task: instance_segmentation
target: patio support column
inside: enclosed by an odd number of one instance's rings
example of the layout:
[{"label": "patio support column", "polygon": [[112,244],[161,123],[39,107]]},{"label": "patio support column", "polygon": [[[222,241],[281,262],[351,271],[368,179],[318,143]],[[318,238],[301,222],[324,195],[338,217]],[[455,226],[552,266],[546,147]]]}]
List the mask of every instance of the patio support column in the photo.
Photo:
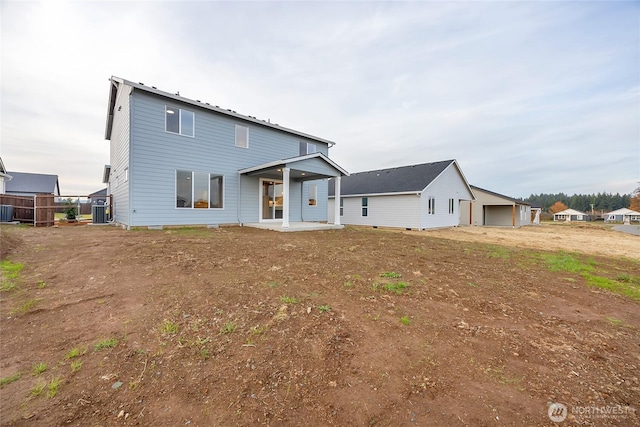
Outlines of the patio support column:
[{"label": "patio support column", "polygon": [[335,182],[334,201],[334,225],[340,225],[340,211],[341,189],[341,176],[337,176],[333,178]]},{"label": "patio support column", "polygon": [[290,192],[290,168],[286,166],[283,170],[283,217],[282,228],[289,228],[289,214]]}]

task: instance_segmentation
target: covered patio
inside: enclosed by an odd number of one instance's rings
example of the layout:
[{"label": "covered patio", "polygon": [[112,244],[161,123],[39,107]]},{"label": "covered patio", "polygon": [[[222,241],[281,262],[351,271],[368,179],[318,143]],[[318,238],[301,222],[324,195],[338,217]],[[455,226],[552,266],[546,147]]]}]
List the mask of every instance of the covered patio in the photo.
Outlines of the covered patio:
[{"label": "covered patio", "polygon": [[[339,206],[336,206],[335,224],[326,224],[321,221],[295,221],[291,221],[291,183],[302,183],[306,181],[321,180],[332,178],[335,182],[335,194],[339,199],[341,177],[349,173],[320,152],[314,153],[286,159],[278,160],[237,171],[241,175],[259,178],[264,185],[261,195],[259,223],[244,223],[244,225],[282,231],[297,231],[323,229],[328,229],[328,226],[342,228],[340,223]],[[312,199],[310,195],[310,204]],[[273,207],[274,211],[270,212]]]}]

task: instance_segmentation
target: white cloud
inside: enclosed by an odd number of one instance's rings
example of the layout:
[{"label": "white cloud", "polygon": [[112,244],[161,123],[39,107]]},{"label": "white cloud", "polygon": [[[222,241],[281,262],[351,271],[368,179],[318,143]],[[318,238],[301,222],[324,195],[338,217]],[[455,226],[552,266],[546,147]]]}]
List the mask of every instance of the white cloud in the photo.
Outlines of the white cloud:
[{"label": "white cloud", "polygon": [[543,192],[631,192],[640,176],[640,47],[637,3],[548,3],[332,2],[328,3],[286,2],[40,2],[2,2],[2,102],[2,156],[8,169],[59,174],[62,191],[87,193],[100,189],[102,166],[108,162],[108,142],[103,140],[109,75],[116,75],[264,119],[337,142],[331,156],[346,169],[354,171],[457,158],[470,182],[479,186],[514,196]]}]

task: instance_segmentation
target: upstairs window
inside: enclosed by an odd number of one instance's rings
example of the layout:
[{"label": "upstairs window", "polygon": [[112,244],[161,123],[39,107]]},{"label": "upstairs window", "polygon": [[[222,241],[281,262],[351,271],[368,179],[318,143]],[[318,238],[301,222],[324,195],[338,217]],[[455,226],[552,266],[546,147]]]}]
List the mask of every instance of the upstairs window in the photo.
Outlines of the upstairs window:
[{"label": "upstairs window", "polygon": [[317,152],[317,148],[315,144],[300,141],[299,146],[300,148],[299,153],[302,157],[302,155],[312,154]]},{"label": "upstairs window", "polygon": [[309,206],[317,206],[317,185],[313,184],[310,184],[308,190],[308,202]]},{"label": "upstairs window", "polygon": [[235,146],[242,148],[248,148],[249,140],[249,131],[248,127],[240,125],[235,125]]},{"label": "upstairs window", "polygon": [[194,112],[167,105],[165,108],[165,114],[166,118],[165,123],[165,128],[166,132],[178,134],[185,136],[194,137],[194,130],[195,116]]},{"label": "upstairs window", "polygon": [[363,197],[361,200],[361,215],[364,217],[368,216],[368,197]]}]

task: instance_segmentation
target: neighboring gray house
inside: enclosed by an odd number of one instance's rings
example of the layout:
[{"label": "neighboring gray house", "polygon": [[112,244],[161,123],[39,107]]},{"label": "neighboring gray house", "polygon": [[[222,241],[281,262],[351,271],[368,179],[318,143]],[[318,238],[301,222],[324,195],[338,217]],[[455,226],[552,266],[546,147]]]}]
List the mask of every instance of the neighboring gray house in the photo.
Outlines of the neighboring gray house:
[{"label": "neighboring gray house", "polygon": [[558,212],[553,215],[553,221],[587,221],[591,218],[589,215],[583,212],[572,209],[568,209]]},{"label": "neighboring gray house", "polygon": [[60,196],[59,184],[57,175],[42,174],[18,172],[7,172],[8,175],[11,176],[11,180],[5,182],[5,193],[9,195],[22,196],[33,196],[39,194],[51,194],[55,196]]},{"label": "neighboring gray house", "polygon": [[475,186],[471,186],[476,199],[472,201],[462,201],[460,211],[460,225],[491,226],[503,226],[518,227],[531,224],[531,205],[520,200],[516,199]]},{"label": "neighboring gray house", "polygon": [[[473,200],[474,196],[467,181],[455,159],[444,161],[356,173],[341,179],[340,194],[334,194],[334,180],[330,180],[329,193],[329,221],[333,220],[337,211],[342,218],[340,222],[345,224],[403,228],[420,230],[434,228],[458,226],[460,215],[460,201],[465,200]],[[336,198],[340,201],[337,210],[335,203]]]},{"label": "neighboring gray house", "polygon": [[88,195],[89,201],[93,204],[105,204],[109,198],[107,190],[107,188],[104,188]]},{"label": "neighboring gray house", "polygon": [[134,226],[245,224],[263,222],[280,223],[284,229],[293,221],[327,222],[327,178],[339,179],[348,173],[328,158],[328,149],[335,143],[197,100],[193,100],[139,83],[111,77],[105,138],[110,141],[110,165],[105,166],[104,181],[113,197],[114,221],[128,228]]},{"label": "neighboring gray house", "polygon": [[628,208],[622,208],[605,214],[605,222],[640,222],[640,212],[635,211]]}]

